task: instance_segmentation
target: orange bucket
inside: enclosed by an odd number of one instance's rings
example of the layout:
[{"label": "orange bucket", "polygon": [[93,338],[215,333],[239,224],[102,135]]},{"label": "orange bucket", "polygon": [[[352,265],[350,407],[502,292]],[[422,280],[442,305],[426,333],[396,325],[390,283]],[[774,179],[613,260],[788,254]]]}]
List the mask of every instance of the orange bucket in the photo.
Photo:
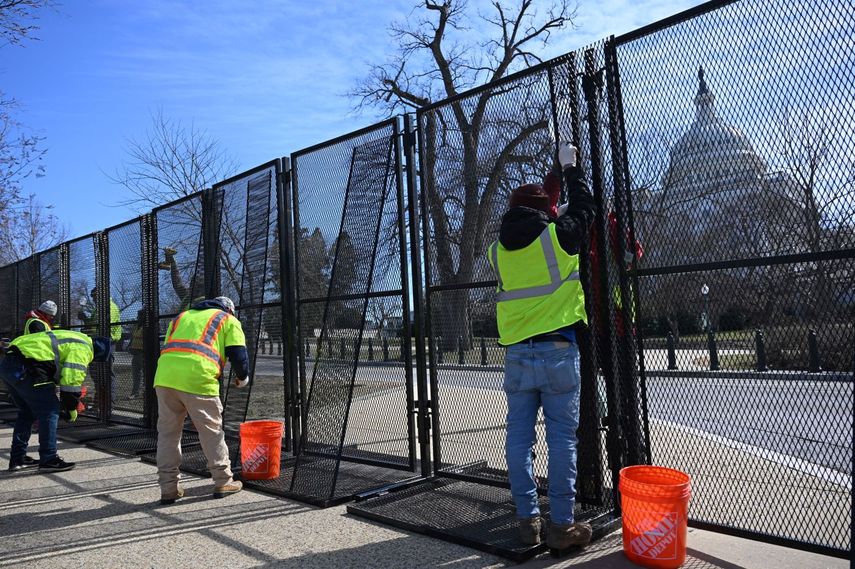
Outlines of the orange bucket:
[{"label": "orange bucket", "polygon": [[280,469],[281,446],[284,429],[283,423],[278,421],[263,421],[259,420],[240,423],[241,479],[255,480],[274,479],[279,477]]},{"label": "orange bucket", "polygon": [[677,470],[654,466],[641,465],[622,468],[620,472],[619,489],[621,496],[623,546],[625,555],[634,563],[650,568],[675,569],[684,563],[686,555],[687,518],[690,495],[690,476]]}]

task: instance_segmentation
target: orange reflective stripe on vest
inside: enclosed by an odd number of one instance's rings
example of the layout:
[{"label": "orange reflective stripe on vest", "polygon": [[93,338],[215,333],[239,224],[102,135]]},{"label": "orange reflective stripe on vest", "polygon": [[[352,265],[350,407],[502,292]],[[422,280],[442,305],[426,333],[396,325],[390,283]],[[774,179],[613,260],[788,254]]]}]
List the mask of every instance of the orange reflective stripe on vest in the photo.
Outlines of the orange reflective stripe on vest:
[{"label": "orange reflective stripe on vest", "polygon": [[185,313],[179,314],[173,322],[172,331],[160,353],[177,352],[186,352],[195,354],[203,357],[213,362],[222,369],[225,363],[221,358],[219,353],[213,346],[217,334],[228,316],[227,312],[217,311],[208,321],[199,340],[182,339],[174,340],[172,338],[178,328],[178,324],[181,318]]}]

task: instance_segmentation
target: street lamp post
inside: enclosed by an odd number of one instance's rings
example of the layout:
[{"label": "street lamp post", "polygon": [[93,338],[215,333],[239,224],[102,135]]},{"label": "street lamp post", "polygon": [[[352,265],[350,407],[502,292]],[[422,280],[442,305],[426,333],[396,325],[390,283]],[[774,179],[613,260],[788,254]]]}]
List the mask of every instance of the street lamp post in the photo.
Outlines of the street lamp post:
[{"label": "street lamp post", "polygon": [[709,317],[709,309],[708,300],[709,288],[707,284],[703,284],[701,289],[701,293],[704,299],[704,319],[705,331],[709,331],[711,329]]}]

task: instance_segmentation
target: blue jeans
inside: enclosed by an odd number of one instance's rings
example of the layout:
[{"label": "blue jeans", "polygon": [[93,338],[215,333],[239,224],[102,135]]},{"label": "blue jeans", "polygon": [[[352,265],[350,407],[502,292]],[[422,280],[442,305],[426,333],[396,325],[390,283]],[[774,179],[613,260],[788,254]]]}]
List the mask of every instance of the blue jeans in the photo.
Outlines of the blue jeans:
[{"label": "blue jeans", "polygon": [[542,406],[546,427],[546,439],[548,446],[548,492],[551,522],[565,526],[574,522],[577,429],[579,422],[580,375],[578,345],[570,342],[528,342],[508,346],[506,353],[504,387],[508,402],[506,454],[511,491],[519,518],[530,518],[540,515],[535,481],[532,468],[532,448],[536,440],[535,428],[538,411]]},{"label": "blue jeans", "polygon": [[14,425],[10,457],[10,464],[21,464],[26,453],[34,420],[39,419],[39,462],[43,464],[52,461],[57,455],[57,427],[60,408],[55,385],[51,384],[34,387],[30,379],[17,380],[11,372],[16,362],[11,356],[7,356],[0,367],[0,375],[8,387],[11,398],[18,409],[18,415]]}]

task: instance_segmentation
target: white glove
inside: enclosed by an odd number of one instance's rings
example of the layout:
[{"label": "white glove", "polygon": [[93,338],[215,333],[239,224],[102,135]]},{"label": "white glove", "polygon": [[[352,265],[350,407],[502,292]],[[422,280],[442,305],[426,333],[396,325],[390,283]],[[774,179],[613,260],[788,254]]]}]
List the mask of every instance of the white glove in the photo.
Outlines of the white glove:
[{"label": "white glove", "polygon": [[569,204],[570,203],[564,203],[557,207],[558,217],[559,217],[565,214],[568,208]]},{"label": "white glove", "polygon": [[568,142],[564,141],[559,143],[558,148],[558,160],[563,170],[564,169],[576,166],[577,154],[577,148]]},{"label": "white glove", "polygon": [[242,388],[246,387],[249,383],[249,378],[239,379],[241,378],[235,377],[233,381],[233,385],[237,388]]}]

